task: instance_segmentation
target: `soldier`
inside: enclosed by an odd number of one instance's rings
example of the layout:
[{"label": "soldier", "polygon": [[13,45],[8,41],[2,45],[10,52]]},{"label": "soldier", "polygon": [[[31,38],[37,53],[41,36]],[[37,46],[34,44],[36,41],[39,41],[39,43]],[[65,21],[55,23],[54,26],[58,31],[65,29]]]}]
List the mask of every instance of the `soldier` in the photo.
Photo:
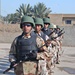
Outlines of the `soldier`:
[{"label": "soldier", "polygon": [[[56,51],[55,52],[56,63],[59,64],[59,56],[60,44],[58,40],[59,38],[57,32],[59,31],[56,31],[56,27],[57,29],[56,25],[53,24],[50,28],[50,29],[53,28],[54,30],[54,31],[50,36],[50,37],[52,40],[52,44],[54,47],[52,48]],[[55,38],[55,39],[54,40],[54,38]]]},{"label": "soldier", "polygon": [[[57,39],[59,44],[59,49],[58,47],[59,51],[59,55],[60,57],[63,52],[62,47],[62,43],[63,35],[64,32],[61,32],[65,29],[63,27],[62,31],[58,25],[57,24],[56,33],[59,37]],[[62,34],[62,35],[61,35],[61,34]],[[60,36],[59,36],[59,35],[60,35]]]},{"label": "soldier", "polygon": [[49,37],[45,34],[42,32],[42,29],[44,26],[43,20],[40,18],[36,18],[34,19],[35,25],[35,29],[34,33],[38,35],[39,36],[41,36],[44,40],[45,41],[49,39]]},{"label": "soldier", "polygon": [[44,28],[42,30],[45,34],[49,36],[49,35],[51,32],[49,28],[50,24],[50,18],[44,18],[43,20],[44,24]]},{"label": "soldier", "polygon": [[[32,26],[33,28],[35,24],[34,23],[33,19],[30,17],[25,15],[25,16],[22,17],[20,27],[22,29],[23,33],[19,36],[15,38],[11,46],[11,48],[9,54],[9,60],[11,64],[10,67],[13,67],[14,65],[14,71],[16,75],[37,75],[37,70],[38,72],[37,67],[38,69],[37,64],[38,64],[37,57],[38,50],[41,51],[39,50],[44,50],[45,49],[43,45],[45,44],[43,39],[39,36],[39,37],[35,35],[31,35]],[[16,64],[17,63],[19,64]]]},{"label": "soldier", "polygon": [[57,24],[56,29],[56,33],[57,35],[60,31],[60,28]]},{"label": "soldier", "polygon": [[[46,51],[39,52],[38,56],[39,62],[39,66],[38,64],[39,68],[39,72],[40,70],[39,74],[42,75],[48,75],[48,70],[46,66],[47,66],[47,60],[50,59],[50,56],[48,51],[47,53],[48,49],[46,47]],[[43,21],[41,18],[36,18],[34,19],[35,25],[35,29],[34,33],[38,36],[41,36],[44,40],[45,42],[50,38],[45,34],[40,30],[44,27],[42,26],[44,26]],[[39,59],[40,58],[42,59]],[[50,74],[49,73],[49,75],[50,75]]]},{"label": "soldier", "polygon": [[51,23],[49,26],[49,28],[51,32],[49,35],[49,38],[52,39],[52,38],[56,33],[55,34],[56,25],[55,25]]},{"label": "soldier", "polygon": [[51,23],[49,27],[49,28],[51,31],[50,35],[49,36],[49,37],[51,41],[51,46],[52,46],[50,50],[50,51],[53,55],[52,59],[51,60],[51,72],[53,72],[53,69],[55,66],[57,54],[56,44],[57,46],[56,40],[57,34],[56,36],[55,31],[56,25],[55,25]]}]

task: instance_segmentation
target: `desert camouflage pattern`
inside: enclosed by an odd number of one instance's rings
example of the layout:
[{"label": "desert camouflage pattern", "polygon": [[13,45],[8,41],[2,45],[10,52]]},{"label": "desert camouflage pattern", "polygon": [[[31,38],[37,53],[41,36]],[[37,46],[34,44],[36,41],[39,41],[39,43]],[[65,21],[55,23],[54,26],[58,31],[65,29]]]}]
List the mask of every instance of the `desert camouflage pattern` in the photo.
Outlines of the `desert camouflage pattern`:
[{"label": "desert camouflage pattern", "polygon": [[15,74],[18,75],[37,75],[37,61],[25,61],[27,62],[23,62],[16,66],[14,70]]},{"label": "desert camouflage pattern", "polygon": [[37,53],[38,65],[38,74],[43,75],[50,75],[51,73],[50,74],[51,61],[52,55],[48,52],[50,51],[43,51],[45,52]]},{"label": "desert camouflage pattern", "polygon": [[46,64],[46,60],[39,60],[38,65],[38,74],[41,75],[48,75],[48,71],[46,67],[47,63]]},{"label": "desert camouflage pattern", "polygon": [[38,35],[36,39],[37,45],[37,47],[40,48],[43,46],[44,49],[46,47],[42,45],[46,44],[45,43],[43,39],[39,36]]},{"label": "desert camouflage pattern", "polygon": [[[37,53],[38,66],[38,75],[50,75],[50,71],[49,73],[50,69],[51,60],[51,56],[48,50],[48,49],[42,39],[37,39],[39,44],[40,44],[39,49],[42,45],[42,48],[45,50],[42,52]],[[39,36],[38,35],[38,37],[39,37]]]}]

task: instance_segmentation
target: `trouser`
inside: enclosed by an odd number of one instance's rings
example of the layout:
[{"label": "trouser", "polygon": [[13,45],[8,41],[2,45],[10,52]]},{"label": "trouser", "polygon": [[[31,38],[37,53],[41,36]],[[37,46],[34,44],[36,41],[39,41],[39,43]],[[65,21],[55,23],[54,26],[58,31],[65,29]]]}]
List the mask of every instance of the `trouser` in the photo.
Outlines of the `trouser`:
[{"label": "trouser", "polygon": [[43,75],[48,75],[48,71],[46,65],[47,65],[46,60],[39,60],[38,65],[38,74]]},{"label": "trouser", "polygon": [[26,61],[24,62],[23,62],[17,65],[14,69],[15,74],[18,75],[37,75],[37,70],[38,72],[37,65],[37,61]]}]

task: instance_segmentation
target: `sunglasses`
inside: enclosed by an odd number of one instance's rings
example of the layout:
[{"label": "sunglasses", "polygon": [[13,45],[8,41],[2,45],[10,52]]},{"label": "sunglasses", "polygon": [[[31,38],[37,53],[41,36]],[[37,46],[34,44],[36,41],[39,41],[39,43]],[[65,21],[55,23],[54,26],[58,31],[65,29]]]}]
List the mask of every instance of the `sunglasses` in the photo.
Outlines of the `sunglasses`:
[{"label": "sunglasses", "polygon": [[49,23],[44,23],[45,25],[49,25]]},{"label": "sunglasses", "polygon": [[24,24],[26,23],[22,24],[23,28],[25,26],[29,27],[33,25],[31,24]]}]

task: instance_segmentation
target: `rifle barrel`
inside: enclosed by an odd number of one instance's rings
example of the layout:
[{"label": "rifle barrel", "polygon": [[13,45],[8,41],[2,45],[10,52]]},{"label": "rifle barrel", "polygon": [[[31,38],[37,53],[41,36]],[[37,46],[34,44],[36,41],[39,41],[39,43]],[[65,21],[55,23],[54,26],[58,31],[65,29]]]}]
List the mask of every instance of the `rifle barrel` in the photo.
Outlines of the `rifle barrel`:
[{"label": "rifle barrel", "polygon": [[56,31],[52,31],[49,35],[49,36],[54,32]]},{"label": "rifle barrel", "polygon": [[61,33],[64,29],[63,27],[62,31],[61,29],[59,33]]},{"label": "rifle barrel", "polygon": [[57,35],[60,36],[65,33],[65,31],[62,33]]},{"label": "rifle barrel", "polygon": [[3,70],[3,74],[4,74],[10,70],[11,68],[12,67],[9,68],[4,71]]}]

